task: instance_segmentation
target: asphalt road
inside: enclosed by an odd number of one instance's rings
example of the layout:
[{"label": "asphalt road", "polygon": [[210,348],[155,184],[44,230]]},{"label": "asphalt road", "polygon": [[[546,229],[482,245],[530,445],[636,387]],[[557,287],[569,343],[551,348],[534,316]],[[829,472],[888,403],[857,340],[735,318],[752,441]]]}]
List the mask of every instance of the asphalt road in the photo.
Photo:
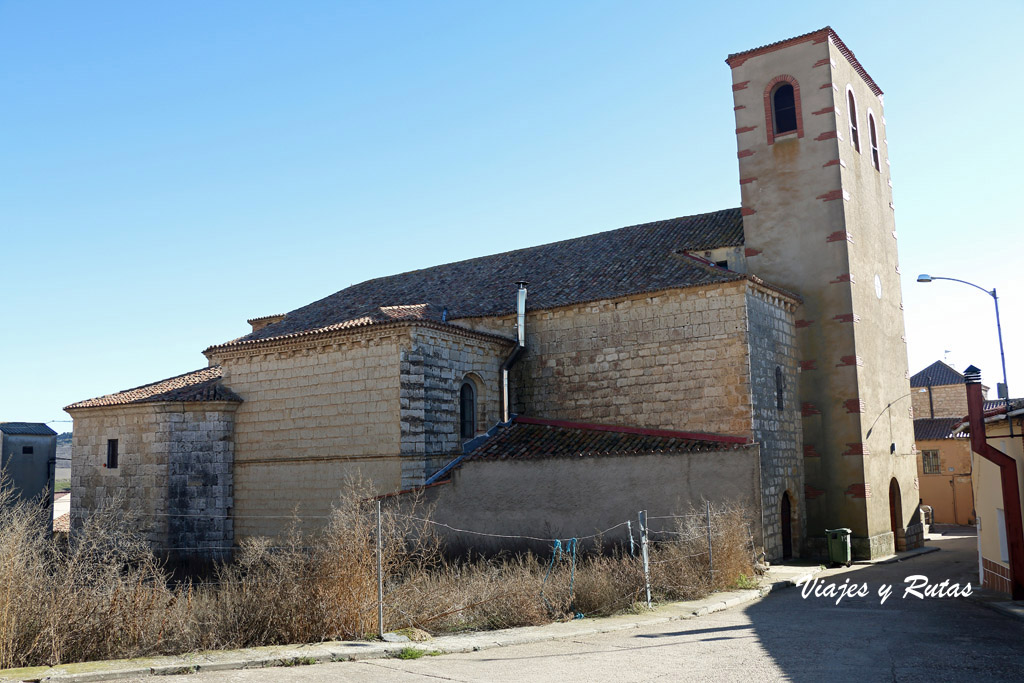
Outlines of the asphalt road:
[{"label": "asphalt road", "polygon": [[[790,589],[772,594],[760,601],[700,618],[586,637],[410,660],[393,659],[162,677],[160,683],[198,683],[202,681],[276,682],[349,681],[631,681],[781,680],[810,681],[854,679],[868,681],[1024,681],[1024,623],[963,598],[904,598],[905,578],[914,575],[927,576],[930,584],[977,582],[976,540],[972,537],[948,537],[930,542],[942,550],[895,564],[866,566],[828,573],[823,584],[866,583],[871,593],[865,597],[848,597],[835,604],[835,598],[803,597],[801,589]],[[881,605],[878,590],[884,583],[893,587],[891,596]]]}]

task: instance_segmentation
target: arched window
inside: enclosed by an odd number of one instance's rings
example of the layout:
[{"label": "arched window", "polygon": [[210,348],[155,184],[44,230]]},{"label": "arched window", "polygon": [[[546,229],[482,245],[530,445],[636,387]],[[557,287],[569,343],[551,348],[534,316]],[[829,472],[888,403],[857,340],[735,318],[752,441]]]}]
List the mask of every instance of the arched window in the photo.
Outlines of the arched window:
[{"label": "arched window", "polygon": [[875,120],[873,114],[869,108],[868,115],[869,141],[870,145],[872,164],[876,170],[880,170],[880,160],[877,136]]},{"label": "arched window", "polygon": [[774,133],[777,135],[797,130],[796,99],[793,86],[787,81],[776,86],[771,96]]},{"label": "arched window", "polygon": [[476,433],[476,394],[475,389],[472,383],[468,381],[463,383],[460,392],[460,435],[462,439],[472,439]]},{"label": "arched window", "polygon": [[[765,126],[768,144],[773,144],[776,136],[796,133],[797,138],[803,138],[803,131],[801,111],[800,86],[796,79],[788,75],[779,75],[770,80],[767,84],[763,93],[764,105]],[[748,129],[737,129],[738,133]]]},{"label": "arched window", "polygon": [[856,151],[860,153],[859,136],[857,122],[857,118],[856,101],[852,89],[847,89],[848,101],[848,112],[851,143]]},{"label": "arched window", "polygon": [[783,372],[780,366],[776,366],[775,373],[777,408],[780,411],[784,409],[785,378],[784,377]]}]

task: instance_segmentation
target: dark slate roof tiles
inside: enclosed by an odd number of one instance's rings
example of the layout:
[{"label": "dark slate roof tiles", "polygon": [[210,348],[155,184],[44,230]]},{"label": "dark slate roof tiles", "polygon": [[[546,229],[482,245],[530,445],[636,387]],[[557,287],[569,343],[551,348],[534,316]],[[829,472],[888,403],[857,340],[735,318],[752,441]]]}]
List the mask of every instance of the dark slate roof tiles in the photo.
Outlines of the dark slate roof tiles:
[{"label": "dark slate roof tiles", "polygon": [[954,438],[953,429],[961,422],[961,418],[957,417],[953,418],[920,418],[914,420],[915,441],[938,440],[950,438]]},{"label": "dark slate roof tiles", "polygon": [[953,368],[942,361],[937,361],[912,376],[910,380],[911,387],[915,388],[931,386],[942,386],[960,384],[965,384],[964,376]]},{"label": "dark slate roof tiles", "polygon": [[11,435],[31,435],[48,436],[58,434],[44,423],[10,422],[4,422],[0,424],[0,432]]},{"label": "dark slate roof tiles", "polygon": [[436,321],[514,313],[515,281],[529,281],[528,309],[537,310],[652,291],[733,281],[747,276],[705,264],[682,253],[743,244],[743,224],[739,208],[654,222],[552,243],[365,281],[286,314],[282,320],[212,349],[405,319],[419,319]]},{"label": "dark slate roof tiles", "polygon": [[465,460],[517,460],[608,455],[629,455],[728,450],[747,443],[744,438],[719,435],[565,422],[535,418],[516,417],[508,427],[500,427],[497,433],[466,456]]}]

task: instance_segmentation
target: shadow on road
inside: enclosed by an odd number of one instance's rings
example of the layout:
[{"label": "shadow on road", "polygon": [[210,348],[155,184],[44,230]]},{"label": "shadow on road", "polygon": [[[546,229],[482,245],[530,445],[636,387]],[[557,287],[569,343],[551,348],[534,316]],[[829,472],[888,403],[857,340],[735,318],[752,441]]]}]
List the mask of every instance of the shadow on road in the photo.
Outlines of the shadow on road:
[{"label": "shadow on road", "polygon": [[[823,578],[822,585],[866,584],[868,596],[838,599],[804,594],[800,589],[790,589],[752,604],[743,610],[761,644],[787,676],[793,681],[820,681],[824,675],[893,680],[1021,680],[1024,669],[1024,624],[983,607],[967,597],[920,598],[905,594],[907,576],[926,576],[929,584],[977,584],[976,538],[972,537],[944,537],[928,543],[939,546],[941,551],[886,565],[873,565],[847,570],[836,570]],[[883,604],[878,590],[890,585],[892,593]]]}]

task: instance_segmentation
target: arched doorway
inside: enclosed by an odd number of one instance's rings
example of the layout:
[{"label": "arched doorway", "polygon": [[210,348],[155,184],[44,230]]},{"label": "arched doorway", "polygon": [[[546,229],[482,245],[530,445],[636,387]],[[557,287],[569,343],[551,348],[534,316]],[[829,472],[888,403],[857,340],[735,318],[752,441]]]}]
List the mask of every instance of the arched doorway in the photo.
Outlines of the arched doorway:
[{"label": "arched doorway", "polygon": [[900,487],[896,478],[892,478],[890,483],[889,492],[889,500],[891,529],[894,535],[894,540],[900,536],[900,532],[903,528],[902,508]]},{"label": "arched doorway", "polygon": [[793,556],[792,531],[792,502],[788,492],[784,492],[781,503],[781,516],[782,559],[791,559]]}]

